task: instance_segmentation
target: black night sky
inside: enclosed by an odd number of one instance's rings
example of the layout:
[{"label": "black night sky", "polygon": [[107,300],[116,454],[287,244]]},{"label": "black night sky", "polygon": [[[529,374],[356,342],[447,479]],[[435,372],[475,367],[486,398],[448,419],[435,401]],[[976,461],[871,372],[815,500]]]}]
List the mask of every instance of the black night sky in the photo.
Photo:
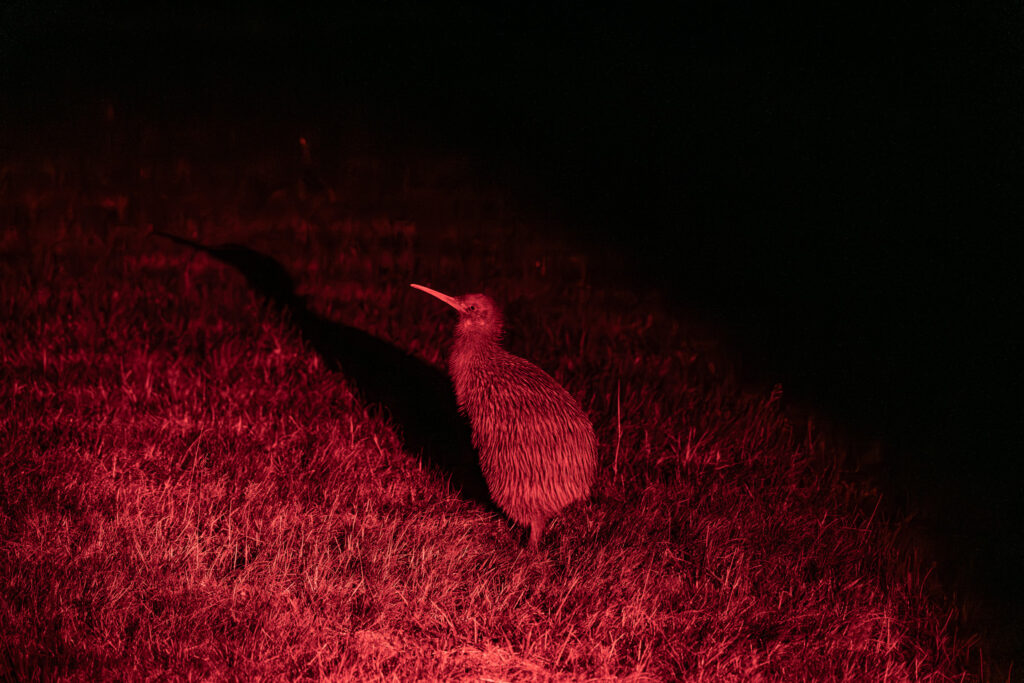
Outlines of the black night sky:
[{"label": "black night sky", "polygon": [[841,9],[805,2],[787,10],[720,3],[683,4],[668,12],[632,5],[606,8],[585,2],[527,9],[513,4],[373,3],[364,8],[282,9],[246,4],[231,12],[170,3],[115,10],[70,3],[13,2],[0,9],[0,123],[75,116],[101,95],[147,115],[271,118],[304,117],[326,128],[350,120],[373,121],[400,145],[415,142],[468,150],[517,183],[516,189],[595,247],[619,250],[633,286],[658,288],[685,310],[695,309],[730,332],[752,381],[781,382],[788,393],[888,443],[898,487],[929,485],[1000,539],[992,584],[1013,584],[1024,567],[1019,339],[1021,224],[1019,208],[1024,82],[1022,11],[1006,3],[980,10],[958,3],[847,3]]}]

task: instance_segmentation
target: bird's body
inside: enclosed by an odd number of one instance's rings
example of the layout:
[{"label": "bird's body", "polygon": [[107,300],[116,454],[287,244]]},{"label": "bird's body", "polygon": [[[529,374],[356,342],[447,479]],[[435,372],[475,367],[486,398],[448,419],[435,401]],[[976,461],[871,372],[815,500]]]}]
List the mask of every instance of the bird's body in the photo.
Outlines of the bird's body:
[{"label": "bird's body", "polygon": [[588,497],[596,469],[596,439],[591,423],[576,400],[552,378],[537,366],[504,350],[499,343],[502,330],[501,314],[494,302],[484,295],[476,294],[454,298],[418,285],[412,285],[457,308],[460,316],[449,366],[459,406],[469,419],[483,474],[493,501],[515,522],[531,529],[530,546],[536,548],[547,521],[570,503]]}]

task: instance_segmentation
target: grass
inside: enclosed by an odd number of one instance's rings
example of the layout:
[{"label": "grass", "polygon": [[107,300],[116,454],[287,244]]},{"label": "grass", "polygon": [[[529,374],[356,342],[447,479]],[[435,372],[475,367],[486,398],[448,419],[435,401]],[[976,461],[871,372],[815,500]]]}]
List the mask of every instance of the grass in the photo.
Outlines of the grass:
[{"label": "grass", "polygon": [[[877,513],[876,493],[842,476],[854,464],[840,444],[788,409],[782,389],[762,393],[736,384],[713,338],[666,311],[653,294],[634,293],[595,278],[592,252],[548,237],[541,221],[517,210],[501,190],[474,181],[470,161],[420,150],[395,158],[374,150],[324,163],[327,191],[303,178],[295,142],[212,147],[196,130],[97,123],[94,132],[72,151],[16,155],[0,169],[0,316],[2,324],[0,562],[0,620],[5,636],[0,666],[10,679],[217,678],[772,680],[974,680],[985,675],[977,645],[956,635],[956,614],[930,597],[925,564],[898,551],[894,524]],[[210,243],[237,241],[278,259],[294,276],[311,312],[359,329],[441,368],[454,317],[407,287],[414,280],[456,292],[481,283],[508,308],[509,348],[540,364],[580,399],[596,424],[602,465],[593,497],[554,520],[536,557],[525,551],[521,530],[450,484],[451,474],[413,450],[387,408],[367,400],[348,372],[332,370],[289,313],[265,304],[238,272],[214,259],[149,235],[151,225]]]}]

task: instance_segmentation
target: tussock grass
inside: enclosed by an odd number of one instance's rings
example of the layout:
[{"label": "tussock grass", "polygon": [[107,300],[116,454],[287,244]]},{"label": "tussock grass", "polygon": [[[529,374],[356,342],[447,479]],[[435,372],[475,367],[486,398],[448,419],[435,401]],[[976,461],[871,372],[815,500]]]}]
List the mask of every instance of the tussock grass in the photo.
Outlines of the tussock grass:
[{"label": "tussock grass", "polygon": [[[330,196],[301,185],[286,153],[270,150],[259,162],[234,157],[209,170],[183,156],[123,155],[112,142],[76,165],[54,157],[13,162],[3,168],[2,203],[0,486],[0,616],[5,638],[0,666],[17,678],[146,678],[167,675],[218,678],[772,680],[972,680],[979,673],[976,648],[956,636],[952,613],[929,599],[921,567],[900,555],[871,490],[844,481],[842,452],[812,425],[789,414],[781,389],[763,395],[735,385],[712,339],[666,313],[653,297],[607,287],[581,268],[589,255],[552,240],[527,238],[541,231],[466,179],[458,163],[440,158],[433,189],[429,155],[415,157],[393,183],[366,177],[395,162],[357,160],[330,179]],[[146,235],[155,220],[210,243],[238,240],[282,260],[316,313],[370,332],[434,364],[442,364],[454,320],[407,288],[415,280],[458,292],[480,281],[508,308],[510,349],[539,363],[583,401],[601,438],[601,469],[593,499],[555,519],[536,558],[524,550],[521,533],[494,511],[460,496],[439,472],[408,450],[386,411],[365,402],[343,373],[329,371],[288,318],[255,297],[239,274],[203,255]],[[379,204],[359,207],[354,187],[377,186]],[[118,180],[117,168],[141,164],[143,182]]]}]

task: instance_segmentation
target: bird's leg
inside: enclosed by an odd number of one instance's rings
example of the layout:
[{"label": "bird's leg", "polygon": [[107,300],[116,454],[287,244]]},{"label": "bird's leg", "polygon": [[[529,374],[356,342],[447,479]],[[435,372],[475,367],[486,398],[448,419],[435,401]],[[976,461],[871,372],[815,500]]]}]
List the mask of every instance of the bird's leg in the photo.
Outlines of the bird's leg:
[{"label": "bird's leg", "polygon": [[532,519],[530,530],[529,549],[533,552],[537,552],[539,548],[539,544],[542,536],[545,524],[547,520],[543,517]]}]

